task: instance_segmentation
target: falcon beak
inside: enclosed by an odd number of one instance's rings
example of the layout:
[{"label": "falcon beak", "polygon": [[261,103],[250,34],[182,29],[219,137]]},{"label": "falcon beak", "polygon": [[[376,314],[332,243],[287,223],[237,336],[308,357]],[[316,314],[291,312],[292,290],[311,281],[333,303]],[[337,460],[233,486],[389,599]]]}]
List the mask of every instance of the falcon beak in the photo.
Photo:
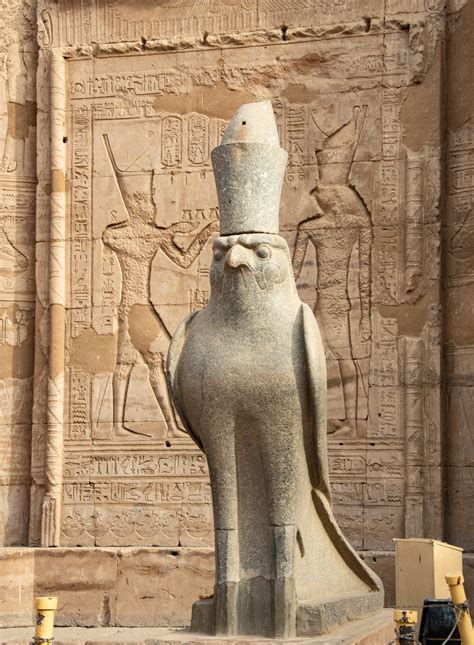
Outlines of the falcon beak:
[{"label": "falcon beak", "polygon": [[242,247],[237,245],[231,248],[227,255],[226,262],[227,266],[234,268],[238,268],[244,265],[250,268],[248,261],[246,250]]}]

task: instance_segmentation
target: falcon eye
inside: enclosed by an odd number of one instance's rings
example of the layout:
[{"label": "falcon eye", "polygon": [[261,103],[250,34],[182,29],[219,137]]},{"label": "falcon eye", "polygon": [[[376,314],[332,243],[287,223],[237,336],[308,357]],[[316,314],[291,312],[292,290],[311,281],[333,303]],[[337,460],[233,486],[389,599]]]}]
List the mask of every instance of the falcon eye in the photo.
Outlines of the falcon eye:
[{"label": "falcon eye", "polygon": [[265,245],[260,245],[255,249],[255,254],[261,259],[269,259],[271,256],[271,249],[269,246]]},{"label": "falcon eye", "polygon": [[215,261],[218,261],[222,259],[223,255],[224,255],[222,250],[220,249],[215,249],[213,255]]}]

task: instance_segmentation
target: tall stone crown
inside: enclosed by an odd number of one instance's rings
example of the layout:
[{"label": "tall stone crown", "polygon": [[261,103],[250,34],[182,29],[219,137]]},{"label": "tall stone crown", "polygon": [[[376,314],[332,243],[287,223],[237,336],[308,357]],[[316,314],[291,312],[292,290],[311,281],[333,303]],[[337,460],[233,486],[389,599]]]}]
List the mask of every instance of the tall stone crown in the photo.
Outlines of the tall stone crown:
[{"label": "tall stone crown", "polygon": [[319,176],[320,180],[327,184],[338,184],[347,185],[349,181],[350,170],[352,165],[367,111],[367,106],[354,106],[353,111],[352,118],[335,132],[326,139],[321,150],[316,153],[319,169]]},{"label": "tall stone crown", "polygon": [[219,204],[221,236],[256,232],[279,234],[279,210],[281,190],[287,159],[287,152],[280,148],[277,129],[271,102],[269,100],[241,105],[227,127],[220,145],[211,152]]}]

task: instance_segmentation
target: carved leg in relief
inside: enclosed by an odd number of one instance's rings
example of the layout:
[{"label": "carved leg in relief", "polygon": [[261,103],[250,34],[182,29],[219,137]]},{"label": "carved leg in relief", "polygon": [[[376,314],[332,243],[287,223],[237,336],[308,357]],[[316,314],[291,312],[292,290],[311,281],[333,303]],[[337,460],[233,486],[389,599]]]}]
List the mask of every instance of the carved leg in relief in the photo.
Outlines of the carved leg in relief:
[{"label": "carved leg in relief", "polygon": [[184,432],[179,429],[172,404],[170,398],[167,385],[164,368],[164,354],[157,352],[147,352],[144,357],[149,369],[150,375],[150,381],[156,398],[168,427],[168,436],[173,437],[183,437]]},{"label": "carved leg in relief", "polygon": [[131,342],[128,331],[128,326],[124,320],[119,319],[118,346],[118,354],[116,367],[113,378],[113,432],[114,436],[129,437],[132,435],[149,436],[135,431],[126,427],[124,421],[126,400],[131,371],[137,362],[143,362],[141,356]]},{"label": "carved leg in relief", "polygon": [[133,431],[127,429],[124,424],[124,420],[125,404],[129,381],[133,365],[126,363],[117,363],[113,378],[113,432],[114,436],[130,436]]},{"label": "carved leg in relief", "polygon": [[368,390],[369,358],[355,359],[355,363],[357,371],[357,406],[356,419],[367,419],[368,415]]},{"label": "carved leg in relief", "polygon": [[356,418],[357,379],[358,375],[354,360],[350,359],[341,360],[340,358],[339,362],[343,386],[346,417],[345,415],[346,420],[352,420]]}]

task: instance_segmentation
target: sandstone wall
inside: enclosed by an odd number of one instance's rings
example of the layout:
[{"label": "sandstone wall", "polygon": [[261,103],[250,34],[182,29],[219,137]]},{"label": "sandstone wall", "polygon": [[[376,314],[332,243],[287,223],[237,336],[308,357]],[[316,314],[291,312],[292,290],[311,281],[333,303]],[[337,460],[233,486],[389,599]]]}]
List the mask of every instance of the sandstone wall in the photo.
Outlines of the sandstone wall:
[{"label": "sandstone wall", "polygon": [[474,353],[474,328],[472,323],[474,286],[474,272],[473,268],[474,248],[473,240],[474,230],[473,200],[474,194],[473,170],[474,166],[474,72],[472,65],[459,65],[455,61],[472,59],[474,52],[472,29],[474,18],[474,3],[469,2],[461,10],[450,13],[447,22],[446,99],[446,126],[445,155],[446,181],[442,225],[443,258],[444,262],[443,289],[445,369],[443,373],[446,412],[444,429],[447,450],[446,473],[447,498],[446,531],[448,539],[472,551],[474,547],[472,504],[474,497],[474,460],[473,393],[474,375],[472,357]]},{"label": "sandstone wall", "polygon": [[4,545],[212,547],[212,511],[205,459],[176,424],[163,381],[162,360],[178,321],[207,302],[212,227],[219,214],[209,155],[238,104],[267,97],[273,101],[282,144],[289,154],[280,218],[282,234],[289,240],[300,296],[313,307],[325,337],[329,374],[329,441],[332,487],[338,521],[357,549],[391,550],[393,537],[440,537],[472,550],[472,514],[466,511],[466,496],[472,496],[472,274],[472,102],[471,1],[411,0],[328,1],[220,0],[164,2],[93,0],[30,3],[17,1],[2,4],[1,77],[0,365],[1,521]]},{"label": "sandstone wall", "polygon": [[37,56],[35,7],[29,2],[15,0],[0,3],[0,299],[0,541],[4,545],[27,544],[30,489],[33,375],[35,344],[35,199],[36,177],[36,78]]}]

